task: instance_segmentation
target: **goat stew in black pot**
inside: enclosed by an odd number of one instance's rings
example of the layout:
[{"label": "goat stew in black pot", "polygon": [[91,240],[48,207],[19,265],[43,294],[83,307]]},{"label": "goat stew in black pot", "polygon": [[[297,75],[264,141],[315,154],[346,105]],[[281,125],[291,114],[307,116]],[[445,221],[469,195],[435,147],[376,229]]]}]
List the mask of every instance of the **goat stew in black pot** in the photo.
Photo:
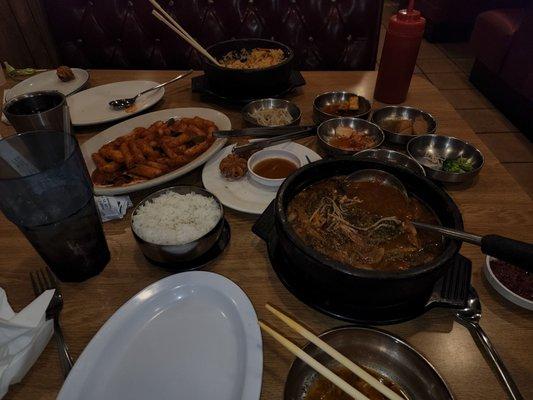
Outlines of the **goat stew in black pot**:
[{"label": "goat stew in black pot", "polygon": [[[311,163],[292,174],[279,189],[274,208],[276,250],[278,259],[284,261],[274,266],[279,277],[281,268],[291,275],[292,286],[300,277],[308,298],[316,294],[323,297],[328,293],[337,301],[352,304],[360,308],[365,320],[379,321],[379,315],[386,315],[389,320],[396,310],[423,309],[429,298],[436,282],[456,261],[461,243],[427,232],[416,231],[409,221],[415,220],[441,224],[450,228],[462,229],[462,219],[458,208],[448,194],[427,179],[416,175],[404,168],[373,161],[355,160],[350,156]],[[385,170],[400,179],[408,191],[410,201],[401,203],[392,187],[376,187],[374,182],[356,183],[344,180],[344,177],[357,170],[370,168]]]}]

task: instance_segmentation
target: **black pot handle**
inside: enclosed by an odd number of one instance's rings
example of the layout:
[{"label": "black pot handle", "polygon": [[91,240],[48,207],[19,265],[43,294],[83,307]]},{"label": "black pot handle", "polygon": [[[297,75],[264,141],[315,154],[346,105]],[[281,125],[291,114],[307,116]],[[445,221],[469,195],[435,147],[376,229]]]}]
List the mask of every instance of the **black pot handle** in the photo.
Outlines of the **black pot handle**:
[{"label": "black pot handle", "polygon": [[481,241],[481,249],[483,253],[497,258],[501,260],[525,269],[529,271],[533,271],[533,244],[526,243],[497,235],[485,235]]}]

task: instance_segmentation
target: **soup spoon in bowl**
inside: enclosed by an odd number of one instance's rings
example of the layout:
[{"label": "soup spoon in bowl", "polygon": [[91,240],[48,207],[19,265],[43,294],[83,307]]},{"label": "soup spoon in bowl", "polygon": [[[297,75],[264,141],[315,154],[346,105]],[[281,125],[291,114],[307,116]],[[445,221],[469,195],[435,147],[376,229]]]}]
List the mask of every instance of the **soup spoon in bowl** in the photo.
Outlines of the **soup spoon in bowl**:
[{"label": "soup spoon in bowl", "polygon": [[[480,246],[483,253],[492,256],[529,271],[533,271],[533,244],[523,242],[497,235],[492,234],[480,236],[454,229],[413,221],[410,222],[417,228],[437,232],[447,237]],[[408,193],[401,181],[393,175],[385,171],[374,169],[365,169],[354,172],[345,178],[345,182],[376,182],[393,188],[399,191],[407,202],[409,201]]]}]

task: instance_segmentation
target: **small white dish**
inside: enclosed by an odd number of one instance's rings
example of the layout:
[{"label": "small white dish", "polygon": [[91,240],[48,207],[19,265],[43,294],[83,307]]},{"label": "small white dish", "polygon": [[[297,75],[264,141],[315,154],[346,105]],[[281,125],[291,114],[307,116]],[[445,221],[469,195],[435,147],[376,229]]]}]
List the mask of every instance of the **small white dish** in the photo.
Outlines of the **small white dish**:
[{"label": "small white dish", "polygon": [[77,68],[72,68],[75,79],[65,82],[61,81],[58,77],[55,69],[40,73],[30,77],[20,82],[12,88],[11,88],[6,100],[8,100],[19,95],[37,91],[48,90],[55,90],[67,96],[80,90],[86,85],[89,79],[89,73],[85,70]]},{"label": "small white dish", "polygon": [[[216,196],[224,206],[241,212],[258,215],[262,214],[276,195],[278,188],[261,185],[251,178],[249,174],[238,180],[230,181],[224,178],[220,172],[219,165],[221,160],[227,156],[232,150],[235,145],[231,145],[225,147],[205,164],[202,173],[202,181],[205,188]],[[293,142],[288,142],[273,146],[269,149],[281,149],[289,151],[298,157],[302,166],[309,163],[306,157],[312,162],[322,159],[318,154],[309,148],[300,144]]]},{"label": "small white dish", "polygon": [[258,400],[261,392],[263,356],[262,339],[255,311],[248,297],[234,282],[218,274],[202,271],[195,271],[172,275],[149,286],[140,292],[119,308],[94,336],[74,365],[58,396],[57,400],[144,400],[148,399],[171,400],[179,399]]},{"label": "small white dish", "polygon": [[491,268],[491,262],[496,259],[487,255],[485,264],[483,270],[484,274],[488,281],[495,290],[502,296],[513,303],[523,308],[533,311],[533,301],[524,298],[518,295],[509,289],[500,282],[493,272]]},{"label": "small white dish", "polygon": [[[196,116],[213,121],[220,130],[227,130],[231,129],[231,122],[226,115],[214,109],[202,108],[189,108],[178,108],[156,111],[138,116],[115,125],[94,136],[81,145],[81,150],[90,175],[96,167],[92,159],[91,155],[99,150],[101,146],[113,140],[130,132],[137,127],[148,127],[153,123],[160,120],[165,121],[171,118],[178,119],[185,117],[192,117]],[[153,179],[139,182],[134,184],[116,187],[110,186],[94,186],[94,194],[110,196],[129,193],[154,187],[161,184],[182,176],[205,163],[209,158],[213,156],[223,147],[228,139],[217,138],[208,150],[192,161],[182,167]]]},{"label": "small white dish", "polygon": [[268,148],[255,153],[248,159],[248,171],[252,179],[261,184],[266,186],[277,187],[281,185],[286,178],[273,179],[264,177],[254,172],[254,167],[259,163],[267,159],[280,158],[288,161],[294,164],[298,168],[300,168],[301,164],[300,160],[297,155],[287,150],[271,148]]},{"label": "small white dish", "polygon": [[84,126],[105,123],[127,118],[146,110],[156,104],[163,96],[165,92],[164,88],[152,91],[138,98],[131,110],[116,110],[111,108],[108,103],[112,100],[132,97],[143,91],[159,84],[158,82],[137,80],[132,81],[125,81],[112,83],[91,88],[75,94],[67,98],[71,117],[71,121],[74,126]]}]

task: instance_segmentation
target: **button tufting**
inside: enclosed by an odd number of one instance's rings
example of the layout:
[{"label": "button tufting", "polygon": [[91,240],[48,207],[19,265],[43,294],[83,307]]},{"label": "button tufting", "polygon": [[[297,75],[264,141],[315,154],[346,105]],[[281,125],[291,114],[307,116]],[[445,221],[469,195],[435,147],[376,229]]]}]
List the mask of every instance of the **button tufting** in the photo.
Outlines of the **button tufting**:
[{"label": "button tufting", "polygon": [[174,5],[174,1],[170,0],[168,3],[169,6],[173,6]]},{"label": "button tufting", "polygon": [[79,38],[75,41],[79,44],[82,44],[83,42],[84,41],[80,38]]},{"label": "button tufting", "polygon": [[311,36],[309,36],[308,40],[311,42],[315,39]]},{"label": "button tufting", "polygon": [[133,3],[131,0],[127,2],[128,7],[133,7]]},{"label": "button tufting", "polygon": [[160,41],[160,38],[156,38],[155,41],[156,43],[160,43],[161,39]]},{"label": "button tufting", "polygon": [[91,0],[90,2],[89,0],[88,5],[92,7],[93,5],[94,7],[94,4]]},{"label": "button tufting", "polygon": [[122,43],[122,39],[121,38],[117,38],[116,41],[118,43]]},{"label": "button tufting", "polygon": [[208,2],[206,3],[210,4],[214,4],[214,0],[208,0]]}]

